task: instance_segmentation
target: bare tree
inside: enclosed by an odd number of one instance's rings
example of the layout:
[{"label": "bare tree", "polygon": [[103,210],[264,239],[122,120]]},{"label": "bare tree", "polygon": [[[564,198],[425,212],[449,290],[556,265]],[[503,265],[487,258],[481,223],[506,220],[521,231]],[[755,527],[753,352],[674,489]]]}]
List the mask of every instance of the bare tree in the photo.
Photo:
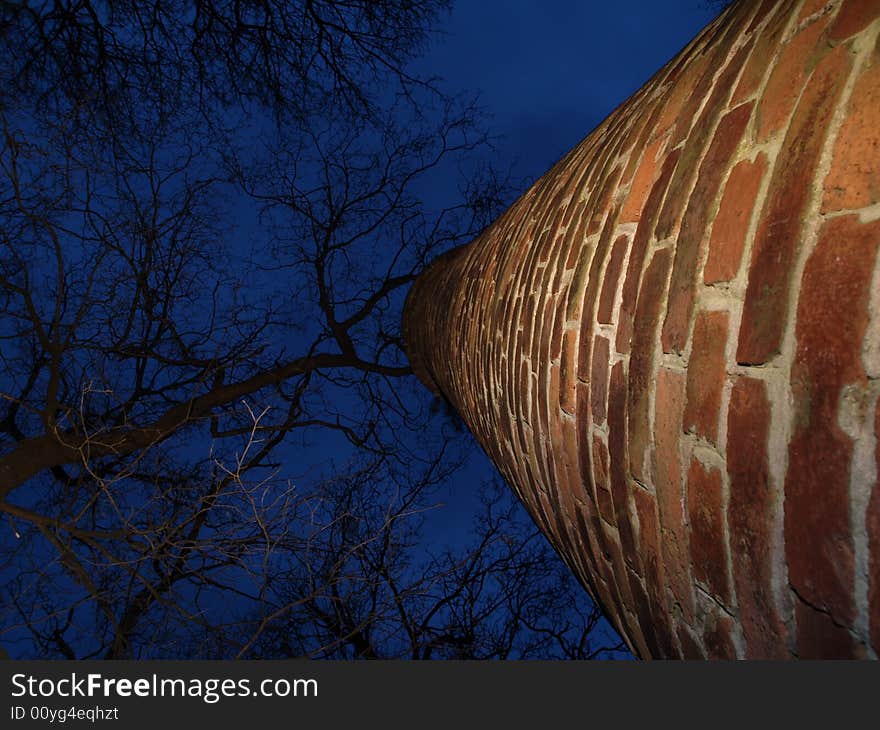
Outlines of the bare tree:
[{"label": "bare tree", "polygon": [[[183,645],[196,656],[272,654],[266,642],[310,611],[314,635],[289,639],[293,654],[366,656],[349,633],[363,619],[326,618],[326,590],[341,590],[332,555],[351,555],[360,573],[345,565],[345,581],[399,581],[403,549],[367,559],[378,543],[395,544],[410,507],[405,498],[388,500],[385,521],[370,516],[370,490],[410,492],[415,505],[455,467],[456,437],[431,426],[425,402],[412,384],[397,330],[402,293],[431,257],[481,231],[508,198],[506,182],[473,162],[489,141],[476,105],[407,70],[446,3],[433,0],[400,2],[99,2],[60,0],[45,3],[5,2],[0,13],[0,124],[0,507],[8,522],[0,537],[4,638],[25,655],[75,657],[179,656]],[[494,569],[434,555],[407,591],[450,592],[455,582],[484,582]],[[407,614],[425,626],[407,647],[407,655],[450,654],[435,628],[464,608],[465,593],[424,619],[425,603],[407,603]],[[519,609],[504,598],[517,626],[542,632],[528,599]],[[424,193],[460,167],[461,186],[428,202]],[[481,642],[471,644],[470,655],[499,656],[513,652]],[[380,634],[388,613],[368,614],[371,635]],[[469,597],[472,623],[489,594]],[[355,617],[354,592],[335,604]],[[485,535],[495,547],[501,528],[490,520]],[[327,480],[333,469],[353,472],[358,478]],[[323,471],[298,466],[324,461]],[[370,549],[353,549],[350,534]]]}]

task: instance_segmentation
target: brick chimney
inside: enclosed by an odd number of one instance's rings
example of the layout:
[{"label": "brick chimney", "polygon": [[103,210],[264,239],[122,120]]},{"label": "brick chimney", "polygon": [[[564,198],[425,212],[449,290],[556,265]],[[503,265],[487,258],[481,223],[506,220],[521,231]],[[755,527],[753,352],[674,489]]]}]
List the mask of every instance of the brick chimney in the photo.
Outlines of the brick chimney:
[{"label": "brick chimney", "polygon": [[704,658],[870,657],[880,652],[880,163],[880,2],[875,0],[738,1],[558,163],[475,241],[440,258],[416,282],[406,304],[403,333],[416,374],[452,403],[548,537],[640,657]]}]

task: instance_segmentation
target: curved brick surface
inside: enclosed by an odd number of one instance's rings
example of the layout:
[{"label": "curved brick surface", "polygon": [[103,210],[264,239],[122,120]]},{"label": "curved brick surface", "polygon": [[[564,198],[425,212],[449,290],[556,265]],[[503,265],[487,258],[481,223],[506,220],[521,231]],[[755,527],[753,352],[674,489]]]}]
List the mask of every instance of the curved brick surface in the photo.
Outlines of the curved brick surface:
[{"label": "curved brick surface", "polygon": [[880,2],[872,0],[743,1],[735,4],[552,169],[473,243],[444,255],[416,283],[407,302],[403,331],[413,366],[422,381],[452,403],[568,563],[641,657],[878,657],[880,632],[880,263]]}]

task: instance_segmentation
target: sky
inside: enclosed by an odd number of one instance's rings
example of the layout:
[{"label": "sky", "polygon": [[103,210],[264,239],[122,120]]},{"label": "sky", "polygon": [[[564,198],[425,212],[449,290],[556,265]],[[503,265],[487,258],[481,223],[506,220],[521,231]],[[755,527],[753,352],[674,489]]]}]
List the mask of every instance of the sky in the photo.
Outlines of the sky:
[{"label": "sky", "polygon": [[514,164],[514,175],[534,180],[574,146],[676,54],[719,12],[712,0],[581,0],[458,0],[436,40],[419,67],[442,77],[450,89],[468,89],[478,92],[482,106],[490,115],[492,132],[500,137],[496,146],[496,162],[502,165]]}]

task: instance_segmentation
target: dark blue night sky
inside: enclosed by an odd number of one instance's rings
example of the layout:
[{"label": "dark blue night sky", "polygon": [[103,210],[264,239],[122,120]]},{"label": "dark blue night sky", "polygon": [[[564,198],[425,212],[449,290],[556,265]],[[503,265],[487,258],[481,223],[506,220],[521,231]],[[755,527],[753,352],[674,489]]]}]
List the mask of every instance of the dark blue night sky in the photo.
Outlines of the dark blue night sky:
[{"label": "dark blue night sky", "polygon": [[634,0],[619,2],[574,2],[563,0],[512,0],[508,2],[465,0],[455,5],[441,37],[419,66],[427,72],[443,77],[449,88],[477,90],[485,110],[491,115],[492,132],[500,136],[495,160],[501,167],[514,162],[516,175],[534,180],[584,137],[690,41],[719,11],[709,0]]}]

